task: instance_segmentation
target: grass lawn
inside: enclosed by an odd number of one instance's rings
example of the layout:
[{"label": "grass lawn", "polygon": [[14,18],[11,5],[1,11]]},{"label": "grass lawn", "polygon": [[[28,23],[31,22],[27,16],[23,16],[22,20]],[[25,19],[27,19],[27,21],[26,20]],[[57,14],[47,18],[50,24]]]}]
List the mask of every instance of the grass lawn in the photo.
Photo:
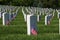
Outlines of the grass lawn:
[{"label": "grass lawn", "polygon": [[2,20],[0,18],[0,40],[60,40],[60,35],[58,34],[59,32],[59,27],[58,29],[59,25],[58,23],[59,23],[57,16],[57,13],[55,13],[55,15],[51,21],[51,24],[46,26],[44,24],[44,16],[42,16],[40,22],[37,22],[38,31],[38,35],[36,36],[32,36],[34,35],[28,36],[27,33],[27,29],[26,22],[24,22],[24,20],[21,8],[20,9],[17,15],[17,17],[9,24],[11,25],[5,26],[2,25]]}]

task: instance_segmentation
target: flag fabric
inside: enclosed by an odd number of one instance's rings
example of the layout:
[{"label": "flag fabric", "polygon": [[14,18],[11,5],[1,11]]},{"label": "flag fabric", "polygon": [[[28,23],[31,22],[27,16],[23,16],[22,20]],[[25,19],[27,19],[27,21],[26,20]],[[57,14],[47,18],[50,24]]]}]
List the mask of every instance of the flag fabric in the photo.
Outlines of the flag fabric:
[{"label": "flag fabric", "polygon": [[48,21],[48,24],[50,24],[50,21]]},{"label": "flag fabric", "polygon": [[9,25],[10,23],[8,19],[6,22],[6,25]]},{"label": "flag fabric", "polygon": [[33,28],[31,30],[32,35],[37,35],[37,31]]}]

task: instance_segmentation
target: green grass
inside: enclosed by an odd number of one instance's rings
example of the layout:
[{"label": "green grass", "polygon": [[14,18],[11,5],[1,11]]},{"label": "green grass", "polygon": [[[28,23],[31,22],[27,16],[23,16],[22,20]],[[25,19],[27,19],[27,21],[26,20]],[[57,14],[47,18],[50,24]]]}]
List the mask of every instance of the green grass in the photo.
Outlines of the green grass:
[{"label": "green grass", "polygon": [[43,15],[41,19],[38,23],[37,21],[38,33],[38,35],[36,36],[32,35],[28,36],[27,33],[27,26],[25,21],[24,20],[21,8],[20,9],[17,16],[10,24],[10,25],[3,26],[2,23],[2,19],[0,19],[0,40],[60,40],[59,30],[58,26],[59,28],[59,23],[58,25],[59,21],[58,23],[57,13],[56,12],[54,18],[52,18],[51,23],[51,24],[46,26],[44,23],[44,17]]},{"label": "green grass", "polygon": [[46,33],[44,34],[40,34],[37,36],[28,36],[25,34],[1,34],[0,36],[0,40],[60,40],[60,35],[59,35],[56,33],[48,33],[50,34]]}]

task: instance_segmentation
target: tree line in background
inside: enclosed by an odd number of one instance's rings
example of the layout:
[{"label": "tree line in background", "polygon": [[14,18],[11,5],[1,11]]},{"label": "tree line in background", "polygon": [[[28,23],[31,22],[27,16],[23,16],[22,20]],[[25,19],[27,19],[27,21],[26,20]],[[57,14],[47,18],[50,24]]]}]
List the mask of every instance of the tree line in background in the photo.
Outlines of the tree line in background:
[{"label": "tree line in background", "polygon": [[14,5],[21,6],[31,6],[38,7],[42,7],[55,8],[59,8],[60,6],[60,0],[0,0],[0,4],[5,5],[12,5],[16,6]]}]

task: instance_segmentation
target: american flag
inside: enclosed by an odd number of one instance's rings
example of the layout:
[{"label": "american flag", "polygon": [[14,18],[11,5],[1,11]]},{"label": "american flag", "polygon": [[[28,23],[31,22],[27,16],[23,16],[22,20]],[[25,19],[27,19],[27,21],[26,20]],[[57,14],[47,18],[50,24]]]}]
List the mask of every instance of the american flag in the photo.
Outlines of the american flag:
[{"label": "american flag", "polygon": [[50,24],[50,21],[48,21],[48,24]]},{"label": "american flag", "polygon": [[37,31],[33,28],[31,30],[31,34],[33,35],[37,35]]},{"label": "american flag", "polygon": [[7,25],[9,25],[9,21],[7,19],[6,24]]}]

